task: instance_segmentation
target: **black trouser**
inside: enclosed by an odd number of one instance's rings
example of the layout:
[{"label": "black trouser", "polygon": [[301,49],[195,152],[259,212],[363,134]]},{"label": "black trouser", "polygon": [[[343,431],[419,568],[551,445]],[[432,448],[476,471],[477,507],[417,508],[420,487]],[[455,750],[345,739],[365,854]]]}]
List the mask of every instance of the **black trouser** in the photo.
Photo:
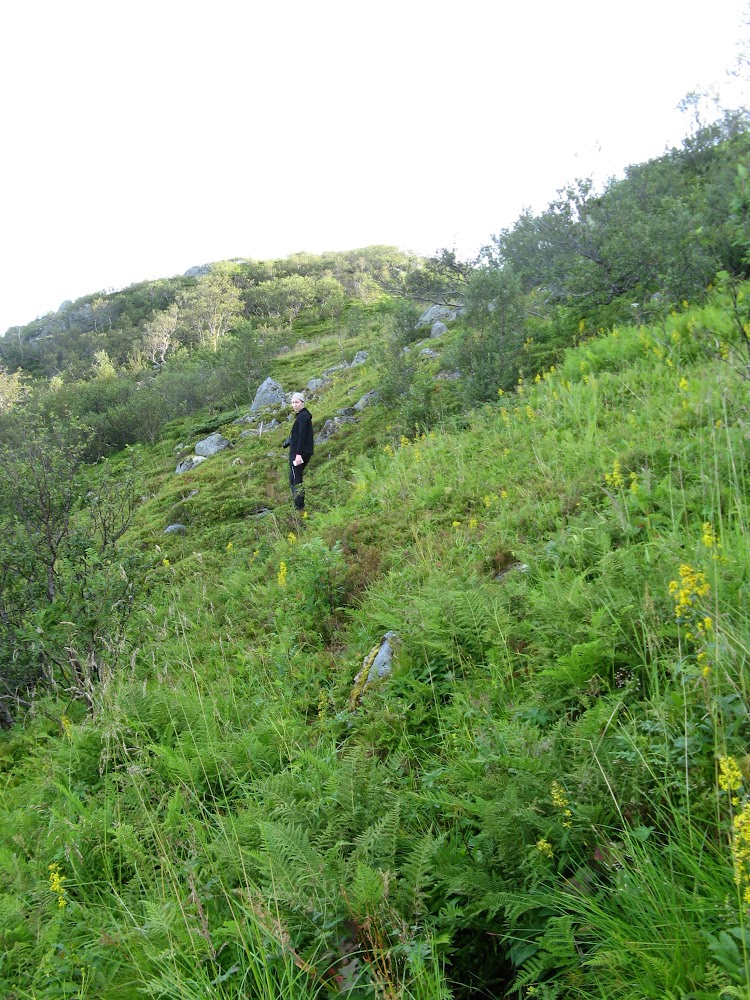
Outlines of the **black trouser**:
[{"label": "black trouser", "polygon": [[295,466],[290,458],[289,475],[289,479],[291,492],[294,505],[297,510],[303,510],[305,502],[305,494],[303,486],[303,473],[306,466],[307,462]]}]

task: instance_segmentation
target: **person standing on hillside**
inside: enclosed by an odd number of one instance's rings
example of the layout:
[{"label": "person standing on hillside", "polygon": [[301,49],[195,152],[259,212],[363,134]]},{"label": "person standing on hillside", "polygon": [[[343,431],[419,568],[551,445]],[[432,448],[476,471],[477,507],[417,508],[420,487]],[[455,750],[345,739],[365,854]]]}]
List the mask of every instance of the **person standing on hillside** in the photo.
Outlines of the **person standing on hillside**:
[{"label": "person standing on hillside", "polygon": [[291,398],[291,405],[296,414],[290,435],[284,443],[284,447],[289,447],[289,479],[292,497],[295,509],[303,512],[305,504],[305,493],[302,485],[304,471],[313,455],[314,448],[312,416],[306,407],[303,395],[296,391]]}]

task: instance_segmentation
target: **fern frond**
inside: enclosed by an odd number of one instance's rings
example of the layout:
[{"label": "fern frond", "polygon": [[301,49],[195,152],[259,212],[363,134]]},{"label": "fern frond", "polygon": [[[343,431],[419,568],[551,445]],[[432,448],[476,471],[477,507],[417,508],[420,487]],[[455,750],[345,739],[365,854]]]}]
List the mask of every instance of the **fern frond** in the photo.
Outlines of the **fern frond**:
[{"label": "fern frond", "polygon": [[387,812],[378,820],[365,830],[357,837],[351,859],[355,864],[364,861],[384,869],[395,869],[396,844],[400,818],[400,808],[398,803],[395,808]]},{"label": "fern frond", "polygon": [[399,894],[406,900],[410,912],[418,917],[424,912],[426,895],[435,885],[438,877],[434,861],[437,850],[445,840],[445,833],[435,837],[430,830],[421,837],[411,848],[399,869]]}]

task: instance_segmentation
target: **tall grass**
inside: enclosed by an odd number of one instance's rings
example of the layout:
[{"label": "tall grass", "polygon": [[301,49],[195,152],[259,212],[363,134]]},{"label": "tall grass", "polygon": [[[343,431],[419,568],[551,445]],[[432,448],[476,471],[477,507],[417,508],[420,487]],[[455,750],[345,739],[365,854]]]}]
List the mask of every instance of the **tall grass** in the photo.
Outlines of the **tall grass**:
[{"label": "tall grass", "polygon": [[[130,536],[152,558],[132,669],[100,691],[93,718],[51,700],[2,740],[0,978],[8,997],[380,997],[425,1000],[477,997],[696,997],[748,995],[746,863],[743,817],[750,792],[747,575],[748,553],[747,384],[704,346],[709,323],[721,334],[727,318],[717,305],[670,317],[660,329],[621,328],[569,352],[561,366],[481,409],[423,435],[404,437],[373,410],[311,470],[312,516],[303,522],[284,506],[259,520],[240,501],[264,482],[275,497],[277,473],[265,443],[194,474],[202,512],[222,503],[223,515],[191,521],[191,535],[166,542],[156,527],[191,490],[175,487],[169,447],[153,449],[152,494]],[[353,679],[387,630],[398,635],[392,675],[352,698]],[[343,378],[321,404],[321,413],[346,404],[348,384]]]}]

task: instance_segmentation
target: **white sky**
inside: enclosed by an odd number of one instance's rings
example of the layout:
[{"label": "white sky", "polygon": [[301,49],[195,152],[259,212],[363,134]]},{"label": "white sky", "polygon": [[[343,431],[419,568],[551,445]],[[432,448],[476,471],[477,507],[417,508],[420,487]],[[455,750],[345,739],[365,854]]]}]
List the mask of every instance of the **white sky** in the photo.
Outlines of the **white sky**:
[{"label": "white sky", "polygon": [[686,92],[720,83],[736,58],[747,0],[464,0],[202,0],[26,0],[5,2],[0,16],[0,330],[27,322],[80,295],[183,272],[192,265],[233,257],[275,258],[297,251],[346,250],[381,242],[429,254],[442,245],[472,251],[514,220],[525,205],[541,211],[565,182],[593,173],[600,181],[679,142],[689,125],[674,109]]}]

